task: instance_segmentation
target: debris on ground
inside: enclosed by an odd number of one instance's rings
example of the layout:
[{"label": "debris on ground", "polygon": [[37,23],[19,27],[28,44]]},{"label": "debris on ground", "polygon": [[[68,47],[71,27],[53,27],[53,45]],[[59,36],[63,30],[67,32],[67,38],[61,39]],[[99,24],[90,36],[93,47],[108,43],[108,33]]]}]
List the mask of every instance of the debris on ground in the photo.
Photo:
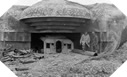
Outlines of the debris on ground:
[{"label": "debris on ground", "polygon": [[[77,64],[85,59],[87,59],[86,60],[93,56],[94,53],[90,52],[85,52],[85,54],[81,52],[81,55],[79,52],[78,55],[76,50],[66,54],[66,53],[47,54],[34,53],[33,54],[31,50],[22,50],[14,49],[14,50],[8,49],[6,53],[6,57],[4,54],[4,57],[0,60],[7,66],[19,77],[109,77],[114,71],[120,67],[122,63],[117,59],[112,58],[115,56],[110,57],[110,59],[106,59],[104,58],[97,60],[90,60],[92,61]],[[122,54],[125,52],[121,51],[121,55]]]},{"label": "debris on ground", "polygon": [[[8,61],[4,63],[19,77],[85,77],[83,76],[88,77],[90,76],[95,77],[109,77],[121,64],[121,63],[113,61],[102,60],[98,61],[94,60],[87,63],[86,63],[75,65],[76,64],[85,59],[88,59],[89,57],[90,56],[86,56],[79,54],[74,53],[66,54],[61,53],[59,54],[54,54],[46,55],[46,57],[42,59],[35,59],[31,57],[23,58],[18,59],[14,61]],[[37,57],[45,55],[43,54],[36,54]]]}]

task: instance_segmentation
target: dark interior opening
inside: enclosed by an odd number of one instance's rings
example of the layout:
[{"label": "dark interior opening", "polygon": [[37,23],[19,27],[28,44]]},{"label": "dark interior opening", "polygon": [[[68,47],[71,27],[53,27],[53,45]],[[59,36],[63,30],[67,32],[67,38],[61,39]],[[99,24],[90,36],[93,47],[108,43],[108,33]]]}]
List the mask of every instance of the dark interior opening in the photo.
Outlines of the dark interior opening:
[{"label": "dark interior opening", "polygon": [[46,48],[50,48],[50,43],[46,43]]},{"label": "dark interior opening", "polygon": [[31,49],[35,50],[34,51],[34,52],[39,53],[43,53],[43,51],[42,51],[44,47],[44,43],[38,36],[38,34],[31,34]]},{"label": "dark interior opening", "polygon": [[56,44],[56,51],[57,53],[61,53],[62,51],[62,45],[61,41],[57,41]]},{"label": "dark interior opening", "polygon": [[82,49],[82,48],[79,42],[81,37],[81,34],[79,33],[31,33],[31,49],[35,49],[39,51],[39,52],[43,52],[40,50],[43,50],[44,43],[43,45],[44,42],[39,38],[44,37],[48,36],[46,35],[51,36],[64,36],[69,39],[74,43],[74,48],[77,49]]}]

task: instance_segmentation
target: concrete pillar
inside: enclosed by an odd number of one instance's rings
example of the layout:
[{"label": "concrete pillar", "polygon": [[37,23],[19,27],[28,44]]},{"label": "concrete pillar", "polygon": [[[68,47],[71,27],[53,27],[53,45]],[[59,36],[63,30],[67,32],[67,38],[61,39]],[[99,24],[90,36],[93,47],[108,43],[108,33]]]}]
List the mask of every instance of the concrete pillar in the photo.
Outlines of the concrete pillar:
[{"label": "concrete pillar", "polygon": [[44,55],[46,52],[46,42],[44,40]]}]

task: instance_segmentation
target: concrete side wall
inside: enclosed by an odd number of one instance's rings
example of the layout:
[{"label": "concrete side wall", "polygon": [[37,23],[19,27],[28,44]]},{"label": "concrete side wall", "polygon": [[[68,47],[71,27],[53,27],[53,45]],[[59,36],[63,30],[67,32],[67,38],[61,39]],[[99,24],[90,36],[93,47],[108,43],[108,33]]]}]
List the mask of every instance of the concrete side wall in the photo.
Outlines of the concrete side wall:
[{"label": "concrete side wall", "polygon": [[0,49],[2,49],[6,47],[13,46],[13,48],[20,49],[24,50],[25,48],[25,50],[30,49],[30,42],[19,42],[9,41],[3,42],[5,41],[0,41]]},{"label": "concrete side wall", "polygon": [[12,46],[15,48],[20,49],[30,49],[31,35],[30,33],[20,32],[0,32],[0,49],[6,48],[7,47],[11,45]]}]

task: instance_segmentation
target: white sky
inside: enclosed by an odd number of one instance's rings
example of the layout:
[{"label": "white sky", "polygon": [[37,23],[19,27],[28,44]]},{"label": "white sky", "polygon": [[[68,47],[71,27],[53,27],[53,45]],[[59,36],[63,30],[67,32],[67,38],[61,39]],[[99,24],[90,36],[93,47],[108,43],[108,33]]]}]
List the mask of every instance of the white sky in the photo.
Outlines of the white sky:
[{"label": "white sky", "polygon": [[[110,0],[68,0],[70,1],[77,2],[81,4],[85,4],[85,5],[97,3],[111,3]],[[15,4],[18,5],[29,5],[29,6],[38,2],[38,1],[42,1],[40,0],[17,0],[19,1]]]}]

